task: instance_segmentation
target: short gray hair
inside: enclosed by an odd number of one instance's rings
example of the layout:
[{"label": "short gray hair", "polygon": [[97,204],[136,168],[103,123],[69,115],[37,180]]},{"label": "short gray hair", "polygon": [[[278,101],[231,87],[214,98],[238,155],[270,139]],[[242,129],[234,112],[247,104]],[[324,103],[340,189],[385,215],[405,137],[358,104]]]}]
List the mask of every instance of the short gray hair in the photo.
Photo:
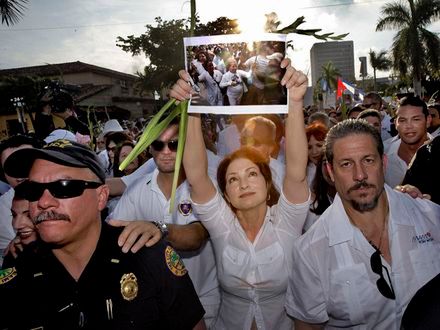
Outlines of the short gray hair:
[{"label": "short gray hair", "polygon": [[381,137],[379,133],[374,127],[364,120],[352,119],[347,119],[337,124],[330,129],[326,137],[324,147],[325,156],[327,161],[332,164],[334,155],[333,150],[335,142],[339,139],[344,138],[350,135],[367,135],[371,136],[376,143],[377,150],[380,156],[382,157],[384,153],[384,148],[383,143]]}]

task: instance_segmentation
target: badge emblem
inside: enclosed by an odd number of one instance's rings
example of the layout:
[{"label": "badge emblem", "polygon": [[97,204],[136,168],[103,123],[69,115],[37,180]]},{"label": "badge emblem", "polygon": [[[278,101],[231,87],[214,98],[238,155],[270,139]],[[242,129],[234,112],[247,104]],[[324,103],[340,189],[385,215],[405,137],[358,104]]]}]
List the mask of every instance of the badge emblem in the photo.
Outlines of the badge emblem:
[{"label": "badge emblem", "polygon": [[121,293],[124,299],[128,301],[135,299],[138,293],[138,285],[136,276],[132,273],[128,273],[123,275],[120,281],[121,287]]},{"label": "badge emblem", "polygon": [[183,262],[180,257],[177,253],[171,246],[167,246],[165,250],[165,257],[166,263],[170,271],[175,275],[181,277],[179,276],[184,276],[187,272]]},{"label": "badge emblem", "polygon": [[180,213],[184,216],[187,216],[191,214],[192,212],[192,206],[190,201],[186,200],[183,201],[178,204],[178,209]]},{"label": "badge emblem", "polygon": [[13,268],[9,268],[1,270],[0,271],[0,285],[4,284],[10,281],[17,276],[17,272],[14,266]]}]

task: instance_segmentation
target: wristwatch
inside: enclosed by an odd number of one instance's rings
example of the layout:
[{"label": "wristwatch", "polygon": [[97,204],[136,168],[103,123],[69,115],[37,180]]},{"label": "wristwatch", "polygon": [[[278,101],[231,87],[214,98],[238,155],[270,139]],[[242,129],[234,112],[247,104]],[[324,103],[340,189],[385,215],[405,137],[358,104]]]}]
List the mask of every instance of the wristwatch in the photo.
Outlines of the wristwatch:
[{"label": "wristwatch", "polygon": [[166,238],[168,236],[169,232],[167,224],[162,220],[158,220],[160,221],[154,221],[153,224],[161,231],[162,237],[162,238]]}]

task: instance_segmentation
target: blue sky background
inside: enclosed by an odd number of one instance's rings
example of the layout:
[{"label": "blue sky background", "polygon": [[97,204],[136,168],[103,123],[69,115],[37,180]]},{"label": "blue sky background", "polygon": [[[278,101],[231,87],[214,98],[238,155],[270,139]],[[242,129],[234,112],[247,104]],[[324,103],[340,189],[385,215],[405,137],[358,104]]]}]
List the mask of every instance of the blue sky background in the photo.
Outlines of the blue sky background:
[{"label": "blue sky background", "polygon": [[[116,46],[117,36],[139,35],[145,31],[144,25],[154,23],[154,18],[159,16],[166,20],[189,17],[190,11],[189,1],[171,0],[68,0],[64,1],[46,0],[30,0],[22,21],[11,27],[0,25],[0,69],[76,61],[80,61],[128,73],[132,73],[142,69],[147,60],[142,56],[133,57]],[[395,32],[375,32],[375,26],[380,14],[380,8],[391,0],[304,0],[300,1],[284,0],[261,1],[257,0],[244,0],[240,2],[235,0],[210,1],[197,0],[197,10],[203,23],[221,16],[238,19],[243,30],[261,30],[265,21],[264,14],[275,11],[284,26],[292,22],[298,17],[304,15],[307,22],[303,28],[322,28],[324,32],[351,33],[345,40],[354,40],[355,58],[367,55],[370,48],[376,50],[389,49]],[[309,37],[299,37],[295,39],[298,51],[296,67],[309,72],[309,50],[312,44],[320,41]],[[431,31],[440,32],[440,23],[438,22],[429,27]],[[355,61],[357,75],[359,62]],[[370,66],[368,74],[373,74]],[[388,73],[379,73],[380,77]]]}]

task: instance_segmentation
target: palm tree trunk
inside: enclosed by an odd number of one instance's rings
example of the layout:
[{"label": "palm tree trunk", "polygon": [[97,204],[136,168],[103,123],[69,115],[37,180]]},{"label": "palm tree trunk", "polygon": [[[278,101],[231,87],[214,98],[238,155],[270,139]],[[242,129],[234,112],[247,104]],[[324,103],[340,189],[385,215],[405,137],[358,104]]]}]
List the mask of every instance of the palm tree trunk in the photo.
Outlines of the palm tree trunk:
[{"label": "palm tree trunk", "polygon": [[376,70],[377,69],[373,68],[374,82],[374,91],[377,91],[376,86]]},{"label": "palm tree trunk", "polygon": [[413,80],[414,94],[421,97],[422,86],[421,85],[421,80],[416,77],[414,77]]}]

